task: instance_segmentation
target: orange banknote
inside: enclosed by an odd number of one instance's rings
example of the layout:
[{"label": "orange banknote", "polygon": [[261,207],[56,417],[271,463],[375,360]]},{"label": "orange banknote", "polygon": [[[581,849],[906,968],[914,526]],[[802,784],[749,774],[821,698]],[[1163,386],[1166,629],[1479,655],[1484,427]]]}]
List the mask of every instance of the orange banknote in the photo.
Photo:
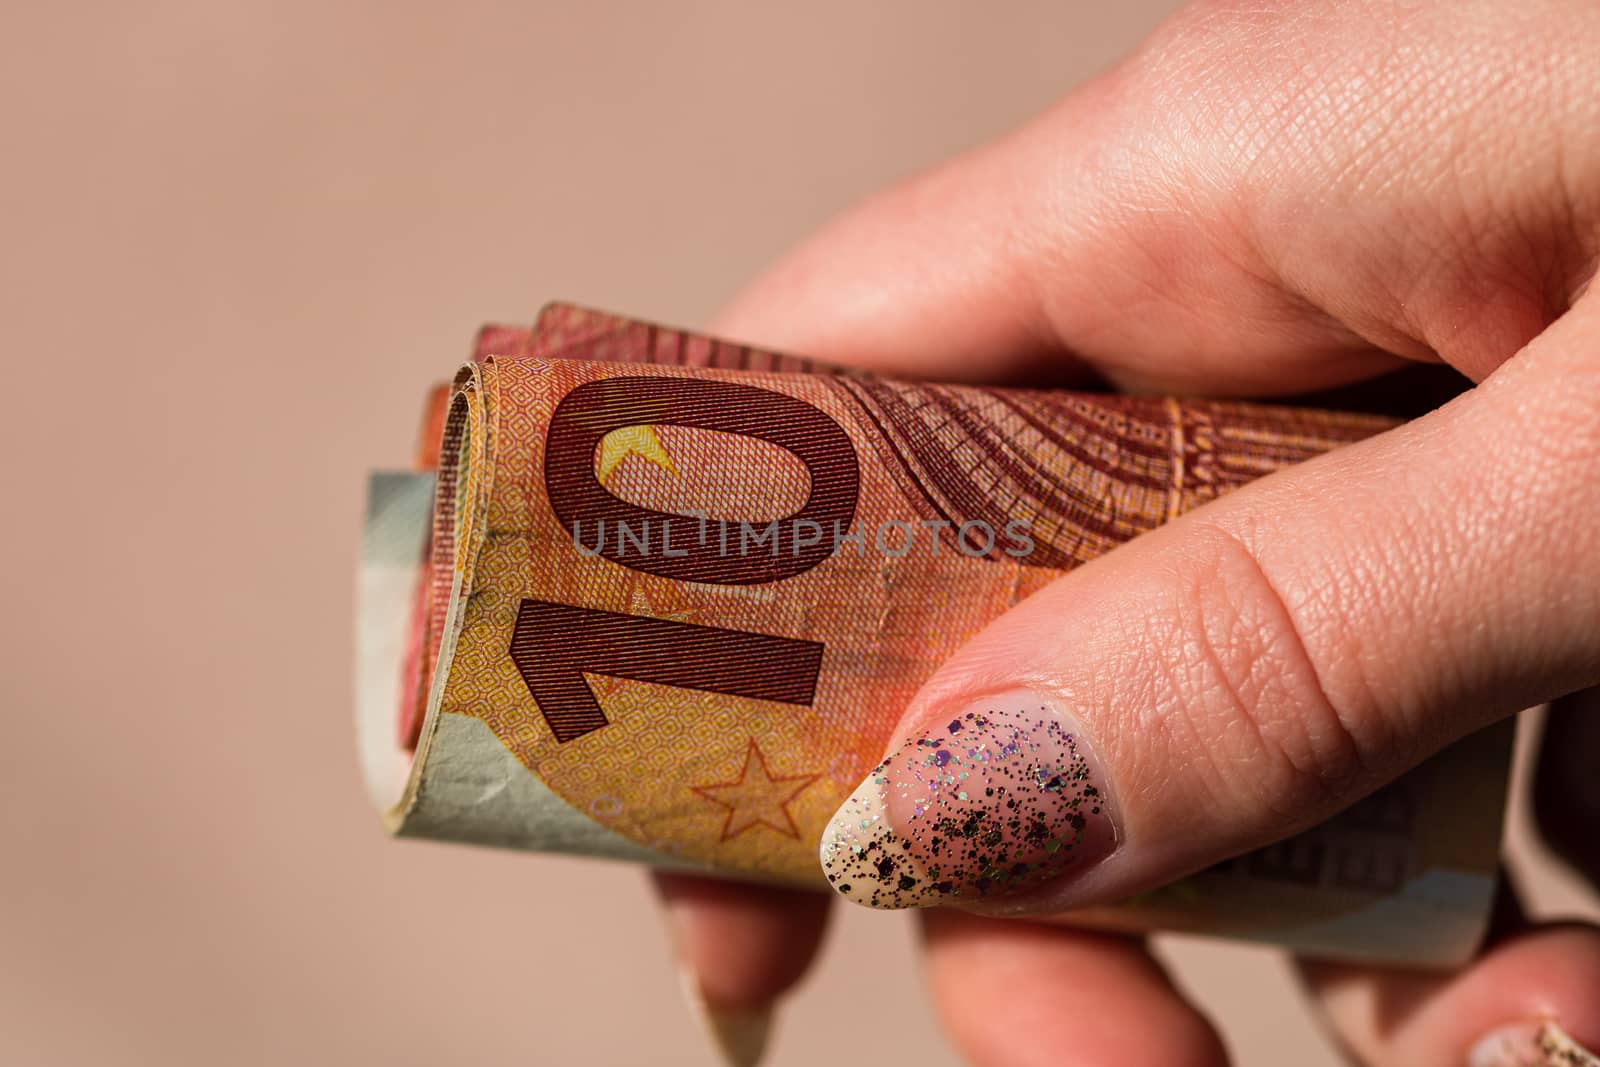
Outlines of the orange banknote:
[{"label": "orange banknote", "polygon": [[[1065,571],[1249,480],[1385,429],[1385,418],[1245,404],[892,381],[570,306],[552,305],[533,330],[485,329],[474,358],[428,407],[419,471],[372,476],[361,584],[357,713],[368,788],[394,833],[598,855],[822,889],[817,844],[830,816],[880,758],[905,703],[945,658],[989,621]],[[1069,918],[1108,926],[1186,930],[1267,940],[1323,955],[1446,963],[1471,953],[1482,932],[1494,884],[1510,739],[1503,729],[1466,740],[1324,826],[1119,906]]]}]

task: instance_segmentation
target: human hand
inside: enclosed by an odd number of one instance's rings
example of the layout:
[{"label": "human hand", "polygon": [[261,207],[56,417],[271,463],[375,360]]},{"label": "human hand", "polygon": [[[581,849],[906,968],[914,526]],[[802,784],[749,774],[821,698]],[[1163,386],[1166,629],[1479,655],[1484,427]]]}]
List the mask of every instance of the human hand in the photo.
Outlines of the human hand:
[{"label": "human hand", "polygon": [[[1465,734],[1529,706],[1600,683],[1600,298],[1585,294],[1600,254],[1600,7],[1586,0],[1376,2],[1208,3],[1182,11],[1126,62],[1018,132],[871,201],[825,230],[746,293],[717,326],[726,335],[904,376],[991,381],[1097,379],[1126,389],[1240,397],[1293,395],[1358,382],[1413,362],[1444,362],[1477,387],[1394,431],[1252,484],[1072,572],[996,621],[939,670],[905,711],[885,774],[905,769],[904,745],[977,713],[998,744],[1072,736],[1078,766],[1106,804],[1074,861],[1025,891],[925,913],[928,966],[939,1010],[956,1043],[976,1065],[1225,1063],[1222,1041],[1137,941],[989,915],[1045,915],[1125,897],[1313,825]],[[1583,926],[1529,927],[1509,907],[1497,941],[1471,968],[1454,977],[1306,964],[1305,979],[1352,1056],[1373,1067],[1594,1061],[1535,1057],[1535,1026],[1550,1018],[1590,1048],[1600,1048],[1600,932]],[[800,977],[821,935],[826,905],[814,896],[661,876],[682,954],[705,998],[755,1031],[764,1006]],[[1594,775],[1595,711],[1557,721],[1586,735],[1587,753],[1566,743],[1541,777],[1538,809],[1556,846],[1593,879],[1600,866]],[[891,832],[919,871],[932,862],[928,836],[891,803],[879,830],[847,839],[877,848]],[[896,907],[933,902],[875,881],[838,854],[827,860],[857,897]],[[945,852],[946,876],[980,896],[972,855]],[[1041,795],[1030,809],[1057,823],[1067,811]]]}]

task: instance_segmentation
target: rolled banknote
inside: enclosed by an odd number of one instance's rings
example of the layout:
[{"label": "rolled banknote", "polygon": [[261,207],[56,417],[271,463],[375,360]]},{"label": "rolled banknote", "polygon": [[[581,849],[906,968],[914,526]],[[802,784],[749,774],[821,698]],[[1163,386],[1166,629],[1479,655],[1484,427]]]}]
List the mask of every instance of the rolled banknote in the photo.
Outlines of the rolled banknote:
[{"label": "rolled banknote", "polygon": [[[1233,403],[928,384],[877,378],[566,305],[551,305],[533,330],[485,328],[473,360],[432,397],[415,470],[371,476],[359,595],[357,732],[369,793],[394,834],[593,855],[823,889],[818,840],[831,815],[881,757],[901,709],[940,662],[991,619],[1072,567],[1256,477],[1385,429],[1384,418]],[[1321,956],[1446,964],[1466,958],[1481,938],[1495,881],[1510,745],[1509,726],[1468,738],[1324,825],[1118,906],[1071,914],[1065,920],[1128,929],[1170,929],[1265,940]]]}]

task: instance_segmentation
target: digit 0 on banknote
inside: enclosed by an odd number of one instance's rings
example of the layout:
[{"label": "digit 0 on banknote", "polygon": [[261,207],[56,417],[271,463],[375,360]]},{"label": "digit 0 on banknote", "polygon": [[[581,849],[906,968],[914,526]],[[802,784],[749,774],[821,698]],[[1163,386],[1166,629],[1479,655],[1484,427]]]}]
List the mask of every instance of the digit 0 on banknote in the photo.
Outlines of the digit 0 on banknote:
[{"label": "digit 0 on banknote", "polygon": [[[829,816],[881,754],[901,709],[942,660],[992,618],[1067,570],[1249,480],[1383,430],[1390,422],[1370,416],[1216,402],[954,386],[886,380],[565,305],[551,306],[532,331],[486,327],[472,361],[430,403],[416,472],[372,476],[361,585],[357,715],[369,788],[390,829],[403,835],[592,854],[821,888],[817,841]],[[1324,955],[1446,962],[1468,955],[1481,935],[1494,883],[1510,740],[1504,729],[1466,740],[1328,824],[1117,907],[1068,917],[1105,926],[1187,930],[1268,940]]]}]

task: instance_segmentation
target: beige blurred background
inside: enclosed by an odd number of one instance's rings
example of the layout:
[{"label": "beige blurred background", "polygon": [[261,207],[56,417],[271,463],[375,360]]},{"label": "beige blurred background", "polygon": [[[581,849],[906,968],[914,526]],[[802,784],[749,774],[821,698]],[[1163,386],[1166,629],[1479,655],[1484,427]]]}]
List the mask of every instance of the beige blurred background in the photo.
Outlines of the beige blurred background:
[{"label": "beige blurred background", "polygon": [[[1129,48],[1171,4],[898,2],[868,5],[156,3],[10,6],[0,20],[1,341],[6,367],[0,641],[0,1064],[710,1064],[711,1057],[678,1000],[676,977],[640,873],[623,867],[386,840],[358,784],[350,722],[351,599],[364,470],[407,460],[423,389],[462,358],[480,321],[524,321],[556,295],[685,325],[700,324],[766,261],[858,195],[1012,126]],[[822,965],[785,1014],[772,1064],[856,1062],[892,1040],[896,1063],[954,1064],[921,997],[907,921],[853,910],[836,925]],[[1260,949],[1169,944],[1185,985],[1224,1022],[1241,1065],[1330,1066],[1276,956]],[[1579,898],[1558,876],[1537,882],[1537,903],[1572,910]]]}]

